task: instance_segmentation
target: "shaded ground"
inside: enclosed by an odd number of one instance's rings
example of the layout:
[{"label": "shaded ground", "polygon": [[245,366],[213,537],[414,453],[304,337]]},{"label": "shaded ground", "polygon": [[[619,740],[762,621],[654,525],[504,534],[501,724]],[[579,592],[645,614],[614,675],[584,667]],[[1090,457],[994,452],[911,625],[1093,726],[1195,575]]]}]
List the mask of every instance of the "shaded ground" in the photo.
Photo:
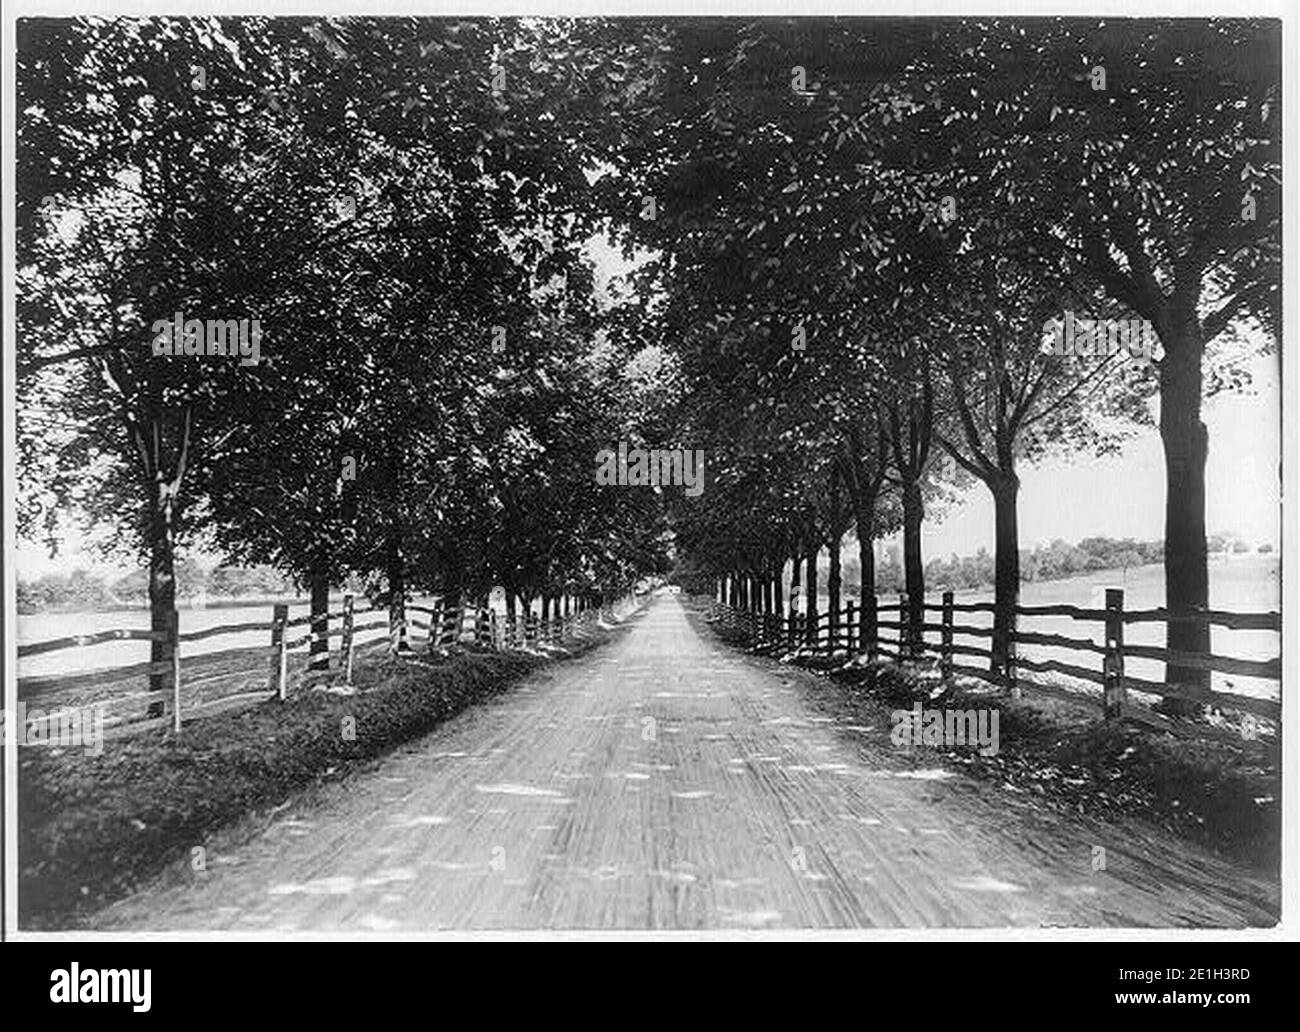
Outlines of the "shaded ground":
[{"label": "shaded ground", "polygon": [[[547,928],[613,929],[1102,925],[1231,927],[1274,923],[1275,887],[1158,828],[1110,827],[1031,804],[1013,805],[997,786],[921,762],[890,744],[887,707],[837,717],[816,702],[828,685],[804,672],[729,650],[692,626],[676,597],[659,598],[628,635],[571,663],[536,672],[514,690],[468,711],[370,770],[288,808],[252,836],[231,833],[206,842],[206,872],[179,866],[148,890],[101,912],[96,927],[249,931]],[[1106,850],[1106,870],[1093,870],[1096,846]]]}]

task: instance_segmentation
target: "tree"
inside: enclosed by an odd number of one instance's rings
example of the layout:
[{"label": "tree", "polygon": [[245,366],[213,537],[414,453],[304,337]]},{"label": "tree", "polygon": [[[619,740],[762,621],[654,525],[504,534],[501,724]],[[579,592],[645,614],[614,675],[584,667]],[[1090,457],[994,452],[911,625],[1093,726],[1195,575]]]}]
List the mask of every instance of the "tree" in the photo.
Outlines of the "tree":
[{"label": "tree", "polygon": [[[154,355],[159,322],[174,315],[247,319],[254,293],[229,258],[255,248],[260,229],[239,219],[240,199],[260,170],[247,160],[249,123],[237,116],[256,103],[257,71],[239,67],[234,52],[254,52],[262,27],[255,21],[233,29],[242,48],[202,21],[24,22],[16,87],[25,114],[19,124],[19,340],[20,456],[29,482],[46,472],[45,491],[58,503],[80,507],[94,521],[116,523],[121,533],[110,543],[148,556],[153,661],[168,659],[172,643],[164,641],[176,600],[175,553],[190,529],[212,458],[203,446],[222,426],[223,400],[256,373],[235,358]],[[228,85],[208,106],[192,70],[197,67]]]},{"label": "tree", "polygon": [[[1161,436],[1166,458],[1166,602],[1172,613],[1184,618],[1208,607],[1204,471],[1209,440],[1200,414],[1204,393],[1225,380],[1205,381],[1207,347],[1252,324],[1276,340],[1280,314],[1280,37],[1277,23],[1225,19],[1205,21],[1150,20],[1141,24],[1061,20],[1025,25],[1000,22],[967,23],[949,28],[907,78],[913,90],[932,91],[951,112],[952,132],[965,136],[964,152],[996,167],[997,195],[1009,208],[1038,213],[1038,248],[1087,276],[1119,304],[1153,323],[1164,349],[1158,361]],[[1169,623],[1168,645],[1176,651],[1209,652],[1209,627],[1203,621],[1179,619]],[[1208,685],[1208,673],[1170,663],[1167,681]]]}]

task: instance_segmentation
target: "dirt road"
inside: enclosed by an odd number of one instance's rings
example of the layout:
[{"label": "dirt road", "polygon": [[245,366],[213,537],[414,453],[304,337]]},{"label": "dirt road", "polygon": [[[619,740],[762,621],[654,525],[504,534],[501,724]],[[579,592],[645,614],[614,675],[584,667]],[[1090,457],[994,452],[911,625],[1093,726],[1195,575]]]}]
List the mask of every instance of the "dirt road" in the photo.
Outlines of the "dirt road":
[{"label": "dirt road", "polygon": [[[207,842],[206,871],[181,870],[100,914],[97,927],[245,931],[430,931],[442,929],[750,929],[846,927],[1231,926],[1262,922],[1267,887],[1193,846],[1150,829],[1138,834],[1009,807],[999,788],[905,761],[890,742],[887,712],[870,725],[844,725],[818,711],[817,694],[837,690],[803,672],[729,650],[693,626],[676,597],[659,597],[618,641],[576,660],[551,666],[505,696],[456,718],[419,742],[278,817],[250,839]],[[1096,846],[1106,849],[1106,871],[1092,870]]]}]

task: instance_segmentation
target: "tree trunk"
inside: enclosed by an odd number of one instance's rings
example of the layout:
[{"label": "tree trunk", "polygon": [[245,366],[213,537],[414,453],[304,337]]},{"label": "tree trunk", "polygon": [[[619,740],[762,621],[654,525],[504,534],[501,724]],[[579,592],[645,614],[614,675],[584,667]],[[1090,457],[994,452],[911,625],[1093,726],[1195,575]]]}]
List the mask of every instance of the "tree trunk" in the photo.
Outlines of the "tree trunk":
[{"label": "tree trunk", "polygon": [[830,641],[835,642],[838,633],[840,617],[842,573],[841,558],[842,534],[834,532],[829,547],[828,600],[829,613]]},{"label": "tree trunk", "polygon": [[329,603],[329,576],[327,568],[322,564],[317,564],[309,573],[311,632],[308,665],[308,670],[327,670],[329,666],[328,609]]},{"label": "tree trunk", "polygon": [[784,570],[784,559],[779,557],[774,560],[774,568],[772,576],[772,613],[779,621],[782,617],[784,612],[783,582]]},{"label": "tree trunk", "polygon": [[921,544],[921,529],[924,516],[924,508],[919,480],[911,480],[906,484],[903,494],[904,556],[906,590],[908,598],[907,626],[904,638],[908,654],[913,657],[919,654],[920,638],[924,616],[925,586]]},{"label": "tree trunk", "polygon": [[801,559],[796,545],[791,559],[792,567],[789,601],[789,617],[788,621],[789,635],[789,643],[792,647],[797,641],[797,625],[801,587],[800,575]]},{"label": "tree trunk", "polygon": [[859,648],[867,652],[875,641],[878,630],[876,609],[873,603],[875,595],[874,514],[870,511],[864,513],[860,508],[856,515],[861,578],[860,596],[861,604],[859,617],[860,625]]},{"label": "tree trunk", "polygon": [[386,562],[389,594],[388,605],[388,615],[390,634],[390,654],[406,650],[405,578],[404,561],[400,544],[400,526],[390,527]]},{"label": "tree trunk", "polygon": [[818,609],[818,594],[817,561],[819,550],[819,544],[815,538],[810,538],[808,544],[807,565],[806,612],[805,641],[810,644],[816,644]]},{"label": "tree trunk", "polygon": [[[150,604],[150,628],[152,632],[171,634],[171,615],[176,609],[176,587],[174,557],[174,530],[170,514],[170,507],[164,494],[165,487],[160,484],[151,507],[149,549],[150,556],[148,589]],[[169,640],[153,640],[150,647],[150,659],[152,663],[171,662],[176,643]],[[169,687],[170,679],[167,674],[150,673],[150,691],[164,691]],[[164,713],[164,703],[159,701],[150,704],[146,715],[160,718]]]},{"label": "tree trunk", "polygon": [[[1191,614],[1209,609],[1208,576],[1205,525],[1205,471],[1208,449],[1208,432],[1201,419],[1203,341],[1194,313],[1187,314],[1167,330],[1178,338],[1166,346],[1161,371],[1160,430],[1166,459],[1165,566],[1166,606],[1172,614]],[[1172,650],[1200,653],[1210,653],[1210,626],[1203,622],[1176,621],[1168,624],[1167,645]],[[1168,663],[1166,682],[1209,689],[1210,673]],[[1186,714],[1199,710],[1195,703],[1167,698],[1157,707],[1167,713]]]},{"label": "tree trunk", "polygon": [[797,551],[792,558],[792,570],[789,601],[789,612],[793,615],[798,613],[801,590],[801,570],[802,558]]},{"label": "tree trunk", "polygon": [[1013,471],[989,485],[994,498],[995,514],[995,607],[991,653],[991,671],[1005,672],[1016,626],[1015,608],[1019,601],[1020,575],[1018,537],[1018,500],[1019,480]]}]

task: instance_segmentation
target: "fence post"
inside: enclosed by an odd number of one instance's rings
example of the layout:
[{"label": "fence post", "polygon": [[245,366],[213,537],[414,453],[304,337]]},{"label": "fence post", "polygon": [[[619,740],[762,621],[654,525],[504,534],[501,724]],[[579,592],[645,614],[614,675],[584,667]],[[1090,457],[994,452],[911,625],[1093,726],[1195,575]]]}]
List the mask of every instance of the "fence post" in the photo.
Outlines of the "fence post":
[{"label": "fence post", "polygon": [[273,611],[272,644],[274,651],[272,662],[272,680],[277,696],[281,700],[286,699],[287,663],[287,635],[288,605],[284,603],[276,603]]},{"label": "fence post", "polygon": [[441,600],[433,606],[433,611],[430,615],[429,635],[426,644],[426,650],[431,653],[436,652],[439,646],[443,614],[443,606]]},{"label": "fence post", "polygon": [[390,603],[389,616],[389,628],[390,650],[393,655],[408,654],[410,650],[407,640],[407,621],[405,605],[403,602],[401,619],[394,623],[392,619],[393,611]]},{"label": "fence post", "polygon": [[852,600],[848,600],[846,608],[845,628],[846,648],[847,652],[851,657],[854,653],[855,641],[855,604]]},{"label": "fence post", "polygon": [[900,591],[898,607],[899,611],[898,624],[898,655],[900,661],[906,658],[911,658],[911,630],[907,616],[908,612],[908,597],[906,592]]},{"label": "fence post", "polygon": [[343,604],[342,644],[341,648],[344,667],[344,684],[350,687],[352,683],[354,648],[354,595],[345,593]]},{"label": "fence post", "polygon": [[1103,660],[1104,695],[1104,718],[1109,719],[1122,717],[1126,701],[1126,690],[1124,681],[1123,628],[1124,589],[1106,589],[1105,653]]},{"label": "fence post", "polygon": [[181,665],[179,631],[179,612],[174,609],[170,613],[168,630],[171,646],[171,656],[173,691],[173,728],[176,733],[180,734],[182,721],[181,708]]},{"label": "fence post", "polygon": [[946,590],[942,595],[941,669],[941,676],[946,681],[951,679],[953,672],[953,615],[954,593]]},{"label": "fence post", "polygon": [[878,597],[874,593],[864,597],[862,617],[863,621],[862,642],[867,654],[869,662],[874,662],[878,657],[879,626],[878,619],[879,612]]},{"label": "fence post", "polygon": [[326,604],[326,611],[318,617],[314,614],[309,614],[309,647],[307,665],[308,671],[328,670],[330,658],[328,627],[329,623],[328,598]]},{"label": "fence post", "polygon": [[1007,639],[1005,662],[1005,678],[1010,691],[1011,699],[1022,699],[1023,691],[1017,679],[1016,644],[1013,625],[1012,632]]}]

